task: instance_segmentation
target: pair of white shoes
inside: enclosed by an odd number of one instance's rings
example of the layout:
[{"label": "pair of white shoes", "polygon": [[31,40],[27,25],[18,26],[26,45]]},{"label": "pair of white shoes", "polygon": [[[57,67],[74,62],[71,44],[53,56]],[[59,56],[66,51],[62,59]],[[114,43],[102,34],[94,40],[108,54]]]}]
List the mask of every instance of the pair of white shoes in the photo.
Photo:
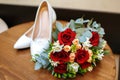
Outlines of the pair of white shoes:
[{"label": "pair of white shoes", "polygon": [[56,14],[55,12],[47,0],[43,0],[40,4],[38,8],[36,16],[35,21],[32,27],[19,38],[14,45],[14,48],[17,49],[21,49],[30,47],[31,53],[32,58],[36,58],[34,57],[36,54],[40,55],[38,54],[42,54],[43,51],[49,47],[49,41],[51,41],[52,37],[51,39],[52,33],[52,28],[53,24],[56,20]]}]

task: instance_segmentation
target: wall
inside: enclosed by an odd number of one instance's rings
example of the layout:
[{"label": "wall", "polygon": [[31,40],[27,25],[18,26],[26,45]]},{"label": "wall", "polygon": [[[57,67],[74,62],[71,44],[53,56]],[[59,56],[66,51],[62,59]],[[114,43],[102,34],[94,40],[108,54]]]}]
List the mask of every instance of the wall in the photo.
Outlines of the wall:
[{"label": "wall", "polygon": [[[74,9],[87,10],[98,11],[109,12],[116,13],[120,13],[120,0],[50,0],[48,1],[52,4],[51,5],[57,8],[65,8]],[[0,3],[3,4],[8,4],[23,5],[38,6],[41,0],[0,0]]]}]

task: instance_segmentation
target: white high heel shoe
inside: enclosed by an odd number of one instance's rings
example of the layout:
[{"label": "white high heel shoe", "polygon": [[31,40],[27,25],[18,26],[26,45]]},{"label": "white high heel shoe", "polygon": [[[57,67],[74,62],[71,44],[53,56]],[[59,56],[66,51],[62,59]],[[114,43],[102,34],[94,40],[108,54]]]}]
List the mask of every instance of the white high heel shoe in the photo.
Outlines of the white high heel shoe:
[{"label": "white high heel shoe", "polygon": [[[32,34],[36,24],[37,20],[37,19],[39,16],[39,11],[43,2],[47,2],[47,4],[49,3],[45,0],[43,0],[39,6],[37,12],[35,19],[35,21],[32,27],[19,38],[14,45],[14,48],[17,49],[22,49],[30,47],[30,44],[32,40]],[[49,15],[53,15],[52,16],[51,20],[52,18],[52,22],[53,24],[56,20],[56,14],[52,7],[49,5],[50,7],[50,11],[53,12]]]},{"label": "white high heel shoe", "polygon": [[40,5],[39,8],[39,10],[37,14],[38,16],[34,26],[35,26],[34,31],[33,29],[32,39],[30,47],[32,59],[33,58],[34,60],[36,55],[41,55],[44,51],[46,49],[49,47],[49,42],[51,42],[52,31],[52,27],[54,20],[53,18],[55,15],[52,9],[52,8],[48,2],[49,1],[43,0]]},{"label": "white high heel shoe", "polygon": [[36,27],[33,29],[32,39],[30,47],[32,59],[33,60],[35,61],[35,70],[37,70],[43,67],[44,68],[46,68],[48,66],[49,62],[48,58],[48,54],[44,52],[46,48],[47,49],[49,46],[49,42],[51,42],[52,36],[52,27],[54,23],[53,24],[54,20],[53,18],[55,15],[52,10],[52,8],[49,3],[45,0],[43,0],[40,5],[39,8],[38,14],[37,14],[38,16],[34,26]]}]

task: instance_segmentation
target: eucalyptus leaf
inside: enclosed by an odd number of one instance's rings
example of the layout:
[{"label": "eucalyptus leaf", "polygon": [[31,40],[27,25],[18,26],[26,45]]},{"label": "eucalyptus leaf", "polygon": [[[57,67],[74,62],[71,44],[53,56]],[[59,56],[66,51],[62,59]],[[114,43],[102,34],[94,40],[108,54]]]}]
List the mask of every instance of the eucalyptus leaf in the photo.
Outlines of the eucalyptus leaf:
[{"label": "eucalyptus leaf", "polygon": [[76,20],[75,23],[78,24],[83,24],[84,22],[83,18],[80,18]]},{"label": "eucalyptus leaf", "polygon": [[88,27],[92,24],[93,20],[92,18],[87,24],[87,28]]},{"label": "eucalyptus leaf", "polygon": [[75,24],[75,29],[80,28],[86,27],[82,24]]},{"label": "eucalyptus leaf", "polygon": [[38,62],[36,62],[35,65],[34,69],[37,70],[38,70],[43,66]]},{"label": "eucalyptus leaf", "polygon": [[49,64],[50,64],[48,58],[45,65],[43,65],[43,68],[47,68]]},{"label": "eucalyptus leaf", "polygon": [[98,33],[102,35],[106,34],[105,33],[103,28],[99,28],[99,29]]},{"label": "eucalyptus leaf", "polygon": [[75,38],[80,39],[78,38],[82,35],[78,33],[78,35],[77,33]]},{"label": "eucalyptus leaf", "polygon": [[42,57],[38,58],[37,57],[37,61],[43,65],[45,65],[47,62],[47,60],[42,58]]},{"label": "eucalyptus leaf", "polygon": [[89,30],[85,32],[84,31],[83,36],[90,38],[92,37],[92,34]]},{"label": "eucalyptus leaf", "polygon": [[84,20],[83,23],[87,23],[91,20]]},{"label": "eucalyptus leaf", "polygon": [[102,48],[106,45],[106,41],[104,39],[100,38],[99,41],[99,45],[97,45],[101,48]]},{"label": "eucalyptus leaf", "polygon": [[79,36],[79,41],[82,43],[86,41],[86,37],[85,36],[81,36],[80,38]]},{"label": "eucalyptus leaf", "polygon": [[48,59],[48,53],[45,53],[41,54],[41,57],[44,59]]},{"label": "eucalyptus leaf", "polygon": [[58,37],[56,32],[52,32],[52,35],[55,41],[57,41],[57,39]]},{"label": "eucalyptus leaf", "polygon": [[76,20],[75,23],[75,28],[82,28],[86,26],[83,24],[89,22],[89,20],[85,20],[82,18],[80,18]]},{"label": "eucalyptus leaf", "polygon": [[61,23],[57,21],[56,23],[56,27],[61,33],[64,29],[64,28],[62,24],[63,23]]},{"label": "eucalyptus leaf", "polygon": [[69,27],[70,28],[74,31],[75,31],[75,24],[74,20],[70,20]]},{"label": "eucalyptus leaf", "polygon": [[77,33],[82,34],[85,30],[85,28],[79,28],[74,31]]},{"label": "eucalyptus leaf", "polygon": [[77,33],[76,38],[79,38],[81,35],[82,37],[82,35],[85,30],[85,28],[79,28],[74,31]]},{"label": "eucalyptus leaf", "polygon": [[102,25],[98,24],[95,20],[92,25],[92,27],[96,29],[100,27]]}]

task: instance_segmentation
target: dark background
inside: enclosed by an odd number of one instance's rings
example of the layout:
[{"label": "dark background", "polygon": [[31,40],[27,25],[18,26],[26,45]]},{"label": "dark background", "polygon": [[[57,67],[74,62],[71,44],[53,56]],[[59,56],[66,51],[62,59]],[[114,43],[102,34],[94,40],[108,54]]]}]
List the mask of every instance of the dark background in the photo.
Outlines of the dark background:
[{"label": "dark background", "polygon": [[[93,19],[100,23],[101,23],[102,27],[105,28],[105,33],[106,31],[105,38],[108,42],[109,46],[112,48],[113,52],[119,54],[120,52],[120,14],[111,13],[99,12],[88,11],[78,10],[64,9],[54,8],[56,12],[57,16],[57,19],[60,20],[65,20],[69,21],[71,19],[76,19],[82,17],[83,15],[85,19],[88,19],[95,18]],[[37,7],[24,6],[10,5],[6,5],[0,4],[0,17],[8,24],[9,28],[13,26],[18,24],[23,23],[30,21],[34,21],[35,15],[36,15]]]}]

